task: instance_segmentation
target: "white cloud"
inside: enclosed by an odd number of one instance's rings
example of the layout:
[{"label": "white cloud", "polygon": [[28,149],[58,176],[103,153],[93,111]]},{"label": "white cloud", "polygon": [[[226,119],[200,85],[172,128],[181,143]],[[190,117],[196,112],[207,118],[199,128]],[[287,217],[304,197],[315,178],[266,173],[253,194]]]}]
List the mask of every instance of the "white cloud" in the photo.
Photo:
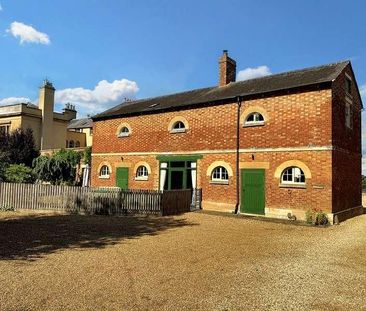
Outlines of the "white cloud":
[{"label": "white cloud", "polygon": [[43,44],[47,45],[51,43],[49,37],[46,33],[43,33],[38,31],[34,28],[33,27],[20,22],[16,22],[11,23],[10,27],[11,28],[6,31],[12,34],[15,38],[19,38],[21,44],[28,42],[33,43]]},{"label": "white cloud", "polygon": [[32,101],[28,98],[24,97],[9,97],[0,100],[0,105],[9,105],[21,103],[27,103]]},{"label": "white cloud", "polygon": [[263,66],[254,67],[254,68],[249,67],[238,72],[237,77],[237,81],[240,81],[252,79],[265,76],[270,75],[272,74],[268,66],[263,65]]},{"label": "white cloud", "polygon": [[0,4],[0,11],[4,11],[3,10],[1,3]]},{"label": "white cloud", "polygon": [[110,82],[103,80],[96,85],[94,89],[86,89],[81,87],[64,89],[56,91],[55,96],[55,101],[58,103],[65,104],[69,102],[76,105],[77,111],[82,115],[98,113],[122,102],[124,98],[134,98],[139,89],[136,82],[125,79]]}]

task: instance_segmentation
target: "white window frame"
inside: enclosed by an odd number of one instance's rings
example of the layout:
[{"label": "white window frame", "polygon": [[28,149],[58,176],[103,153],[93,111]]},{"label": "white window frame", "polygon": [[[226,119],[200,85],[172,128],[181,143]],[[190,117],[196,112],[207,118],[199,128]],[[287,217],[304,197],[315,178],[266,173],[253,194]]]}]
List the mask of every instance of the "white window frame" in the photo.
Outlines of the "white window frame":
[{"label": "white window frame", "polygon": [[217,166],[212,170],[211,177],[211,181],[214,182],[225,183],[226,185],[229,181],[229,175],[228,171],[225,167],[221,166]]},{"label": "white window frame", "polygon": [[[262,114],[258,112],[253,112],[249,114],[248,115],[245,119],[244,126],[251,126],[260,125],[264,125],[265,121],[263,114]],[[248,121],[248,119],[252,116],[254,116],[253,121]],[[255,120],[261,116],[263,120]]]},{"label": "white window frame", "polygon": [[[183,133],[187,131],[186,126],[184,122],[180,120],[177,120],[177,121],[173,123],[172,127],[170,132],[173,133]],[[184,127],[175,128],[175,126],[178,124],[183,124]]]},{"label": "white window frame", "polygon": [[110,167],[109,169],[108,165],[102,165],[102,166],[99,171],[99,178],[103,179],[107,179],[110,178]]},{"label": "white window frame", "polygon": [[[299,185],[303,186],[306,185],[306,177],[303,170],[300,167],[296,166],[291,166],[293,167],[288,167],[283,170],[281,174],[281,184],[284,185]],[[289,170],[291,170],[291,180],[284,180],[284,177]],[[296,174],[298,177],[299,175],[304,177],[304,181],[303,182],[301,181],[296,181],[295,178]],[[300,179],[301,180],[301,176]]]},{"label": "white window frame", "polygon": [[141,165],[137,167],[136,173],[135,180],[148,180],[149,173],[147,167],[145,165]]},{"label": "white window frame", "polygon": [[[123,137],[127,137],[130,136],[130,131],[128,127],[127,126],[123,126],[120,130],[118,136],[119,138]],[[125,129],[128,131],[123,131]]]}]

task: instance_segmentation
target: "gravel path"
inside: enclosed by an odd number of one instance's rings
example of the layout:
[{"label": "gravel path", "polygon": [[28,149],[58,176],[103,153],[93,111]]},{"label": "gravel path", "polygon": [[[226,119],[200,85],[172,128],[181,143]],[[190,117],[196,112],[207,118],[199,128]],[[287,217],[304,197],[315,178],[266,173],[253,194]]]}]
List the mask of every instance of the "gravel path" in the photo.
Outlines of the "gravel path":
[{"label": "gravel path", "polygon": [[107,217],[69,216],[56,214],[6,213],[0,215],[0,310],[366,310],[366,214],[329,228],[318,228],[283,224],[240,218],[191,213],[175,217],[131,217],[119,218]]}]

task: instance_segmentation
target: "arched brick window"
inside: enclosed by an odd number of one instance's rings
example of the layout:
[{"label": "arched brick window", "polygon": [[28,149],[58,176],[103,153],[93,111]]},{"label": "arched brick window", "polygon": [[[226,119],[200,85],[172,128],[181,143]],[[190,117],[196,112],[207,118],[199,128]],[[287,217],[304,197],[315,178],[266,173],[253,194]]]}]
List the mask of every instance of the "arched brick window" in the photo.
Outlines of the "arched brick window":
[{"label": "arched brick window", "polygon": [[281,177],[281,183],[284,184],[305,184],[305,175],[302,169],[298,167],[294,166],[293,167],[289,167],[284,170],[283,171]]}]

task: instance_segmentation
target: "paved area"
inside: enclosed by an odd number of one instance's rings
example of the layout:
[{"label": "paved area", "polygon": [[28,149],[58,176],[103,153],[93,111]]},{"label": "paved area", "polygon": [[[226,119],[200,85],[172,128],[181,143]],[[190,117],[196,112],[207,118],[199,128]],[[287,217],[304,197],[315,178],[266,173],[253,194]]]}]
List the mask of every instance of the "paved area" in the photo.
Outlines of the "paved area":
[{"label": "paved area", "polygon": [[366,214],[329,228],[318,228],[290,225],[240,218],[191,213],[175,217],[135,217],[115,218],[111,217],[21,213],[1,213],[0,218],[0,310],[366,310]]}]

